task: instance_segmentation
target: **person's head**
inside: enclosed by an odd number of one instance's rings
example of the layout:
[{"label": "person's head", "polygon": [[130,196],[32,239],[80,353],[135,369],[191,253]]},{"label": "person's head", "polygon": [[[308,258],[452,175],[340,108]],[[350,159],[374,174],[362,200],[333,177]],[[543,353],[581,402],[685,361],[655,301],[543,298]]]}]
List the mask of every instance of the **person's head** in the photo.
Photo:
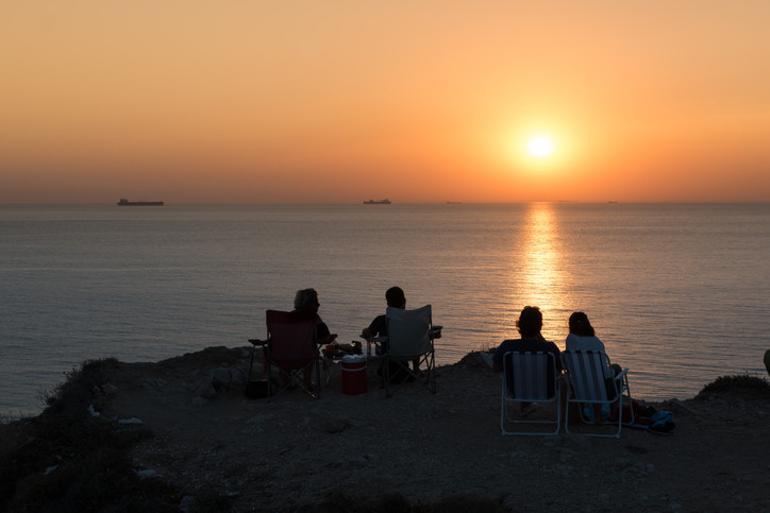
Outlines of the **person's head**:
[{"label": "person's head", "polygon": [[395,286],[388,289],[385,294],[387,306],[391,307],[404,309],[406,306],[406,300],[404,292],[400,287]]},{"label": "person's head", "polygon": [[522,310],[516,325],[520,334],[524,338],[531,338],[539,336],[543,325],[542,314],[537,306],[525,306]]},{"label": "person's head", "polygon": [[580,336],[594,336],[595,332],[587,316],[584,312],[578,311],[572,313],[569,318],[569,333]]},{"label": "person's head", "polygon": [[298,290],[295,296],[294,303],[294,307],[296,311],[310,312],[314,313],[317,312],[320,305],[318,299],[318,295],[315,289],[310,288],[306,289]]}]

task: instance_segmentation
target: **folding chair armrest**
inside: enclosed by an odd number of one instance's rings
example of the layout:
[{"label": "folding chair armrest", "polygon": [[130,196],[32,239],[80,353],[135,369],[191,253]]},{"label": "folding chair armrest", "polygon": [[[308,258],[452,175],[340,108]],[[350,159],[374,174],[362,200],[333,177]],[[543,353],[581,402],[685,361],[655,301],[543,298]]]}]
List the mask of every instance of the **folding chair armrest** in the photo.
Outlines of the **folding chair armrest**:
[{"label": "folding chair armrest", "polygon": [[437,339],[442,337],[442,332],[443,326],[437,325],[435,325],[431,327],[430,334],[429,334],[432,339]]},{"label": "folding chair armrest", "polygon": [[388,341],[388,336],[366,336],[362,334],[360,337],[364,339],[367,343],[367,354],[371,354],[371,346],[380,347],[383,343]]},{"label": "folding chair armrest", "polygon": [[264,347],[268,344],[268,340],[252,339],[248,339],[248,340],[254,347],[260,346]]},{"label": "folding chair armrest", "polygon": [[629,372],[629,368],[623,368],[615,377],[614,379],[617,380],[621,380],[625,378],[628,374]]}]

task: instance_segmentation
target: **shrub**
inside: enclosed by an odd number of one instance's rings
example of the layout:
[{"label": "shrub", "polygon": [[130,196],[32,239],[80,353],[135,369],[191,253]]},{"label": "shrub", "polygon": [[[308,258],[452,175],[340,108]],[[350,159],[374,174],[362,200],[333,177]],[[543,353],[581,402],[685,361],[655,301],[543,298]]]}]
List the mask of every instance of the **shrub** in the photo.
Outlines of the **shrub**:
[{"label": "shrub", "polygon": [[699,392],[698,396],[709,394],[714,394],[733,393],[745,395],[765,395],[770,396],[770,383],[766,379],[748,375],[743,373],[742,375],[724,376],[719,377],[713,382],[708,384]]},{"label": "shrub", "polygon": [[85,362],[80,369],[70,372],[67,380],[46,399],[48,406],[39,416],[2,427],[5,433],[15,434],[13,442],[0,445],[0,511],[27,512],[87,513],[92,512],[177,512],[179,500],[176,491],[157,479],[141,479],[136,475],[129,453],[132,446],[150,433],[140,430],[121,430],[114,423],[102,418],[92,418],[87,411],[88,405],[97,401],[96,392],[105,382],[106,370],[119,365],[115,359]]}]

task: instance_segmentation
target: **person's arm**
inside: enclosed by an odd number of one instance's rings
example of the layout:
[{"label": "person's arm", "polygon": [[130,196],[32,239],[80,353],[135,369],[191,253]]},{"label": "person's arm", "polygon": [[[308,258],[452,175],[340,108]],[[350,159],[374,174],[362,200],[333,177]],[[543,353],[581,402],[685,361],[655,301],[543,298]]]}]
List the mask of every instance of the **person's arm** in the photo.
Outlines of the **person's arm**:
[{"label": "person's arm", "polygon": [[316,328],[317,341],[319,345],[323,345],[331,343],[337,338],[337,334],[331,334],[328,327],[319,317],[318,322]]},{"label": "person's arm", "polygon": [[372,321],[368,327],[363,329],[361,334],[363,338],[368,339],[376,336],[380,334],[384,331],[384,326],[386,321],[384,316],[381,315],[372,320]]}]

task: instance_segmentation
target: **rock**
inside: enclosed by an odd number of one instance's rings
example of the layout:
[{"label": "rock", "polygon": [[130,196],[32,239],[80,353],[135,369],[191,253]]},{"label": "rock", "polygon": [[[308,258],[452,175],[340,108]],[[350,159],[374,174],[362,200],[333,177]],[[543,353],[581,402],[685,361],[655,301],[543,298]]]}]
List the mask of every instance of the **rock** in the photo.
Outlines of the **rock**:
[{"label": "rock", "polygon": [[216,368],[208,371],[208,375],[210,378],[211,384],[216,388],[225,388],[229,386],[231,382],[231,373],[229,368]]},{"label": "rock", "polygon": [[320,420],[317,425],[317,429],[324,432],[332,434],[341,432],[348,428],[351,424],[348,419],[340,418],[327,417]]},{"label": "rock", "polygon": [[649,451],[647,449],[643,447],[630,445],[625,445],[625,449],[633,454],[642,455],[640,454],[645,454]]},{"label": "rock", "polygon": [[156,390],[163,390],[166,385],[166,381],[160,378],[148,378],[143,380],[142,384],[144,388]]},{"label": "rock", "polygon": [[199,397],[194,397],[192,400],[192,404],[195,406],[202,406],[206,404],[209,402],[206,398],[198,396]]},{"label": "rock", "polygon": [[569,449],[565,448],[561,450],[559,455],[559,459],[561,463],[566,463],[570,461],[573,457],[575,453],[575,452]]},{"label": "rock", "polygon": [[215,387],[212,382],[212,378],[206,377],[199,381],[195,389],[195,395],[201,397],[208,399],[212,399],[217,395],[217,391]]},{"label": "rock", "polygon": [[157,471],[152,469],[144,469],[140,470],[135,470],[136,475],[141,479],[146,479],[158,477],[158,475],[159,475]]},{"label": "rock", "polygon": [[247,376],[245,371],[239,368],[234,367],[230,369],[230,375],[231,379],[230,384],[232,386],[245,384],[247,381]]},{"label": "rock", "polygon": [[93,404],[89,404],[88,409],[87,409],[90,416],[93,417],[99,417],[100,415],[100,413],[94,408]]},{"label": "rock", "polygon": [[217,391],[230,389],[234,387],[242,385],[246,383],[247,379],[246,373],[242,369],[235,367],[222,367],[211,369],[206,373],[210,380],[210,383]]},{"label": "rock", "polygon": [[583,435],[575,434],[564,437],[566,442],[568,440],[572,445],[576,446],[578,450],[587,450],[591,448],[592,444],[591,438]]},{"label": "rock", "polygon": [[117,424],[124,425],[142,425],[143,421],[141,419],[134,417],[130,418],[119,419]]},{"label": "rock", "polygon": [[60,465],[54,465],[47,467],[44,472],[44,475],[48,475],[57,470],[59,466]]},{"label": "rock", "polygon": [[113,396],[119,391],[118,387],[111,383],[107,383],[103,385],[102,384],[101,390],[104,395],[108,397],[112,397]]},{"label": "rock", "polygon": [[179,504],[179,511],[183,513],[189,513],[194,505],[195,500],[194,496],[186,495],[181,500]]}]

